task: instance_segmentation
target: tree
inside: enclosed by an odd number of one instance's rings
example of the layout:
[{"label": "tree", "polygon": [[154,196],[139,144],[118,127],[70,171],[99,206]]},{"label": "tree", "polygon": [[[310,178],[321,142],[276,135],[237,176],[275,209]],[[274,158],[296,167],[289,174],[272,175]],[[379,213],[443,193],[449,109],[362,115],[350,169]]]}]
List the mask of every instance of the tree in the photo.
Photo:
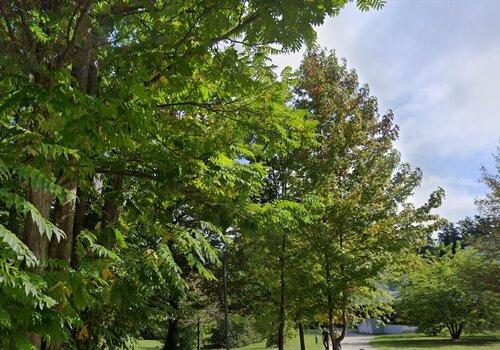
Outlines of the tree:
[{"label": "tree", "polygon": [[[256,0],[215,2],[203,1],[122,1],[86,0],[77,2],[31,1],[9,1],[0,3],[0,226],[1,306],[11,306],[1,315],[2,347],[32,344],[37,348],[74,346],[80,348],[125,347],[140,330],[139,321],[147,317],[146,308],[159,293],[163,293],[174,317],[186,276],[193,272],[212,277],[207,267],[217,264],[218,256],[208,236],[222,232],[220,217],[209,214],[226,210],[233,213],[253,199],[263,180],[265,166],[259,160],[243,164],[241,158],[254,160],[263,149],[286,147],[287,128],[302,119],[285,104],[286,83],[277,83],[267,60],[272,44],[287,52],[314,41],[314,25],[320,24],[327,15],[335,15],[347,1],[297,1],[296,5]],[[381,7],[383,0],[357,0],[359,8]]]},{"label": "tree", "polygon": [[482,215],[482,217],[475,220],[475,224],[471,225],[478,234],[478,235],[469,241],[479,249],[493,256],[497,254],[499,249],[500,235],[500,150],[500,146],[494,158],[495,159],[496,173],[489,173],[483,166],[482,173],[482,182],[488,186],[490,192],[484,197],[476,200],[476,205]]},{"label": "tree", "polygon": [[[307,119],[316,125],[316,145],[305,149],[301,157],[303,164],[298,177],[306,179],[302,192],[314,193],[321,197],[324,208],[321,218],[306,231],[310,246],[319,260],[324,285],[328,322],[334,350],[338,348],[345,335],[349,317],[355,314],[360,295],[377,289],[376,279],[389,265],[397,263],[400,257],[422,242],[428,233],[437,227],[439,219],[430,211],[440,205],[443,194],[442,190],[435,191],[424,206],[416,209],[410,202],[410,197],[422,179],[421,171],[401,162],[394,145],[398,135],[398,127],[394,125],[392,111],[384,115],[379,114],[376,97],[371,96],[367,85],[360,86],[355,71],[348,69],[345,61],[340,61],[335,54],[313,49],[305,55],[299,71],[295,105],[308,111]],[[335,324],[341,324],[340,336],[336,337]]]},{"label": "tree", "polygon": [[483,166],[482,171],[482,182],[487,185],[490,191],[484,198],[481,198],[476,201],[476,204],[484,216],[490,217],[494,219],[498,222],[500,219],[500,147],[498,146],[496,155],[494,157],[495,161],[496,173],[489,173]]},{"label": "tree", "polygon": [[498,261],[486,256],[473,248],[468,248],[464,250],[457,250],[455,254],[450,251],[442,256],[417,257],[412,267],[408,272],[402,282],[396,308],[397,312],[409,323],[418,326],[421,331],[437,334],[441,329],[446,328],[454,341],[458,341],[463,331],[476,332],[486,329],[494,328],[497,324],[500,311],[498,305],[499,291],[495,281],[499,271]]}]

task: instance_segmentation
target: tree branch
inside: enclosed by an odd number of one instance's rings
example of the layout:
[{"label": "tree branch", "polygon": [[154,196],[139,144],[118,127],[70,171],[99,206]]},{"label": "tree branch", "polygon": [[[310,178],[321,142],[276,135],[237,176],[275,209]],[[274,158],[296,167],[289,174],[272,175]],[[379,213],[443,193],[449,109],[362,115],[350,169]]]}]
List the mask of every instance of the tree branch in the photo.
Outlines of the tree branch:
[{"label": "tree branch", "polygon": [[70,51],[75,47],[77,38],[79,37],[83,28],[82,27],[85,18],[88,14],[92,4],[92,0],[86,0],[82,7],[80,14],[76,22],[74,32],[72,37],[67,43],[60,57],[56,66],[58,68],[60,68],[67,58]]}]

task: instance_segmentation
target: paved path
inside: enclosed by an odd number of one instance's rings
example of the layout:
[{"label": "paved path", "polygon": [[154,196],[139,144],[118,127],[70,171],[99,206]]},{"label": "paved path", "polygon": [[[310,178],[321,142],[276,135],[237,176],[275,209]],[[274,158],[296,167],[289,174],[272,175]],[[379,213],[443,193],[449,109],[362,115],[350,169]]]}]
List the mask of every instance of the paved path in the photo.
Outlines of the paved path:
[{"label": "paved path", "polygon": [[342,350],[373,350],[373,347],[369,346],[369,342],[374,337],[371,335],[360,334],[352,333],[348,333],[345,338],[342,342]]}]

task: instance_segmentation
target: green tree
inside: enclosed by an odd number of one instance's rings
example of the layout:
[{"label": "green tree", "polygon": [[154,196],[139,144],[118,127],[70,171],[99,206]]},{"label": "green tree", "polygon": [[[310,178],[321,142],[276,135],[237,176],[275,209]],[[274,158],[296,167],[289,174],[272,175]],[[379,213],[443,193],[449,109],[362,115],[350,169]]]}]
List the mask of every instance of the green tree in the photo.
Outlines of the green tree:
[{"label": "green tree", "polygon": [[445,327],[454,341],[459,339],[463,331],[478,332],[487,329],[492,329],[498,325],[499,313],[499,290],[495,281],[499,271],[498,261],[485,255],[473,248],[468,248],[464,250],[459,250],[454,254],[450,251],[442,256],[417,257],[401,284],[400,293],[396,305],[397,312],[409,323],[418,326],[420,330],[435,334]]},{"label": "green tree", "polygon": [[[325,293],[324,303],[333,344],[336,350],[344,337],[349,318],[353,317],[358,310],[360,296],[368,297],[369,293],[377,290],[376,281],[387,267],[397,263],[401,257],[423,242],[426,235],[436,227],[439,218],[430,211],[440,205],[443,190],[435,191],[424,206],[416,209],[409,200],[422,178],[421,171],[401,162],[394,143],[398,135],[398,128],[393,122],[393,115],[390,111],[384,115],[379,114],[376,98],[370,95],[368,87],[359,85],[355,70],[349,70],[345,61],[340,61],[334,54],[314,49],[306,54],[299,71],[299,80],[296,90],[296,107],[308,110],[307,120],[316,125],[316,146],[304,149],[301,157],[303,164],[298,176],[304,179],[302,192],[315,193],[321,197],[324,208],[323,216],[308,231],[307,237],[321,267]],[[342,325],[340,335],[336,338],[335,323]]]},{"label": "green tree", "polygon": [[[228,210],[230,216],[254,197],[264,177],[265,166],[256,159],[261,151],[287,146],[289,123],[297,125],[302,117],[285,105],[288,88],[285,83],[277,83],[267,60],[272,44],[286,52],[314,42],[314,28],[328,15],[336,15],[347,0],[297,1],[292,4],[260,0],[238,1],[120,1],[86,0],[82,1],[9,1],[0,3],[0,233],[0,275],[2,347],[26,346],[30,341],[36,348],[72,346],[82,348],[126,347],[140,331],[140,320],[147,318],[146,308],[160,292],[173,311],[186,287],[185,278],[193,272],[212,278],[207,266],[216,265],[218,257],[209,236],[223,233],[223,215],[210,215]],[[357,0],[360,9],[382,6],[384,0]],[[252,161],[243,164],[242,157]]]},{"label": "green tree", "polygon": [[496,172],[490,173],[483,166],[482,173],[482,182],[487,185],[489,192],[485,197],[476,200],[476,204],[481,214],[481,218],[476,219],[472,227],[474,232],[478,233],[475,237],[469,240],[471,244],[475,245],[479,249],[493,256],[497,254],[499,250],[500,234],[500,146],[495,156],[494,155]]}]

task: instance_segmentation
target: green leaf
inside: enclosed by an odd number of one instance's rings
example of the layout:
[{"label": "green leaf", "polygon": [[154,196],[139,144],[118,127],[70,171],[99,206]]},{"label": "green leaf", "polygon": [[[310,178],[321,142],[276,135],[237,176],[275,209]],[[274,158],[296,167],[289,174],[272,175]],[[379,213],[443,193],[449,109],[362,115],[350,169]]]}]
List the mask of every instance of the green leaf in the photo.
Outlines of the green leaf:
[{"label": "green leaf", "polygon": [[2,225],[0,223],[0,237],[3,242],[9,246],[12,251],[16,253],[18,260],[25,260],[28,267],[33,267],[37,265],[38,261],[34,254],[30,250],[18,237]]}]

